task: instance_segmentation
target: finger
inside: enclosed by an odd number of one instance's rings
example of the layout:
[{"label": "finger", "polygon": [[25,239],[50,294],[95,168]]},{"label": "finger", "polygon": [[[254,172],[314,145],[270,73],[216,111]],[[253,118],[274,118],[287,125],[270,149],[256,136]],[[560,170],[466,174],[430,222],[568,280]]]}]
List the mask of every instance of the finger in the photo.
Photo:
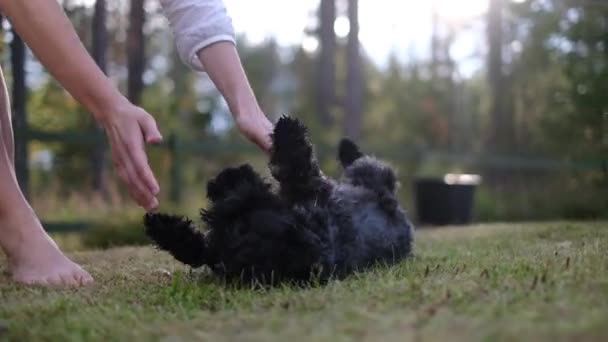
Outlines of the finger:
[{"label": "finger", "polygon": [[123,143],[120,133],[116,127],[107,130],[108,137],[110,138],[112,151],[112,156],[115,166],[117,174],[122,181],[127,185],[130,196],[142,207],[147,208],[151,203],[154,196],[150,194],[144,186],[140,186],[137,177],[134,177],[134,169],[131,164],[124,141]]},{"label": "finger", "polygon": [[272,139],[269,133],[268,135],[264,135],[262,139],[262,148],[263,148],[265,152],[269,152],[271,150],[272,146]]},{"label": "finger", "polygon": [[[157,199],[153,196],[144,193],[136,186],[130,185],[128,189],[130,195],[143,209],[150,210],[157,207],[158,203]],[[126,184],[132,184],[133,180],[129,177]]]},{"label": "finger", "polygon": [[[148,188],[138,176],[136,170],[130,157],[129,150],[133,148],[130,144],[137,144],[135,138],[135,142],[122,142],[118,133],[113,131],[114,141],[118,142],[113,145],[116,152],[117,163],[121,172],[121,177],[127,184],[130,190],[131,195],[141,206],[146,208],[152,204],[154,196]],[[141,141],[139,145],[142,145]]]},{"label": "finger", "polygon": [[[256,145],[261,149],[266,152],[270,151],[271,145],[271,139],[268,127],[264,127],[263,123],[253,123],[253,125],[249,127],[249,123],[239,123],[239,128],[242,134],[250,141]],[[267,130],[269,132],[266,134]]]},{"label": "finger", "polygon": [[141,117],[138,121],[144,137],[145,142],[149,144],[156,144],[162,142],[162,136],[157,126],[156,122],[152,116],[147,114]]},{"label": "finger", "polygon": [[271,147],[271,143],[270,138],[261,137],[257,137],[257,135],[253,140],[256,145],[265,152],[266,152],[270,151]]},{"label": "finger", "polygon": [[155,197],[160,189],[157,181],[149,165],[145,149],[141,140],[136,137],[128,137],[127,152],[133,166],[138,179],[143,181],[144,184]]},{"label": "finger", "polygon": [[131,189],[133,188],[128,188],[129,193],[131,197],[135,199],[138,204],[147,211],[155,210],[158,206],[158,202],[156,198],[152,198],[152,200],[148,200],[147,198],[141,198],[141,194],[135,190]]},{"label": "finger", "polygon": [[265,152],[269,152],[271,150],[272,144],[272,139],[271,137],[273,125],[267,120],[265,120],[265,121],[261,123],[258,136],[257,137],[257,143]]},{"label": "finger", "polygon": [[125,156],[125,163],[126,165],[125,170],[128,180],[128,184],[131,184],[130,188],[132,196],[137,199],[138,202],[143,208],[148,209],[155,204],[155,195],[152,194],[146,186],[140,179],[134,166],[128,156]]},{"label": "finger", "polygon": [[123,161],[119,159],[116,163],[115,169],[118,176],[127,186],[128,191],[130,196],[137,202],[137,204],[145,208],[149,199],[134,187],[128,173],[123,165]]}]

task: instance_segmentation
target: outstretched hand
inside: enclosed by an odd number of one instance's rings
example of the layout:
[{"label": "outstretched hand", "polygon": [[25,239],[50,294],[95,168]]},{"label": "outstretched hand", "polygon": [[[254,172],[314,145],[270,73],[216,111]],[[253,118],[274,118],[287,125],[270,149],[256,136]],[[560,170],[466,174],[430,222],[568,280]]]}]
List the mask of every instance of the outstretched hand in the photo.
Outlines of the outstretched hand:
[{"label": "outstretched hand", "polygon": [[149,165],[145,148],[147,144],[156,144],[162,142],[162,137],[158,129],[154,118],[143,109],[129,103],[122,106],[102,116],[100,123],[104,128],[110,143],[113,161],[117,175],[127,186],[131,197],[141,206],[147,210],[157,209],[159,203],[157,197],[160,189],[157,181]]}]

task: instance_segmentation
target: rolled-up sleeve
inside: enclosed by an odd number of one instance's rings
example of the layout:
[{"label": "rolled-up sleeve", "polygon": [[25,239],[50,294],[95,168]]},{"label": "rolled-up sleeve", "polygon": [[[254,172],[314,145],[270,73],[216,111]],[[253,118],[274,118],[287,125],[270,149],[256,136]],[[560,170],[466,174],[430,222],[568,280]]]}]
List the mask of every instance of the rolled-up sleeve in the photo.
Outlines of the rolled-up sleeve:
[{"label": "rolled-up sleeve", "polygon": [[235,43],[235,34],[231,19],[222,0],[160,0],[162,9],[169,22],[175,38],[177,51],[182,61],[195,70],[204,72],[204,68],[196,54],[202,49],[216,42],[225,41]]}]

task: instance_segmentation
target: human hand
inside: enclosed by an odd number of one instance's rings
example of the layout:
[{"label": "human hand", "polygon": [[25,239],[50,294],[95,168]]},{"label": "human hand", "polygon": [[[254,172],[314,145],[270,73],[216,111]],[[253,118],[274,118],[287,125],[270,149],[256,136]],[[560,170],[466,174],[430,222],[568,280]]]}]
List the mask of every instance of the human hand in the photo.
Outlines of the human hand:
[{"label": "human hand", "polygon": [[146,210],[152,210],[157,208],[159,203],[156,197],[160,189],[157,181],[149,165],[145,149],[145,144],[156,144],[162,142],[162,137],[158,129],[154,118],[143,109],[127,102],[96,116],[106,132],[111,148],[112,157],[116,172],[119,177],[127,186],[131,197]]},{"label": "human hand", "polygon": [[273,125],[261,111],[259,114],[249,115],[237,115],[235,119],[237,126],[242,134],[260,148],[269,154],[272,145],[271,138],[271,134],[273,130]]}]

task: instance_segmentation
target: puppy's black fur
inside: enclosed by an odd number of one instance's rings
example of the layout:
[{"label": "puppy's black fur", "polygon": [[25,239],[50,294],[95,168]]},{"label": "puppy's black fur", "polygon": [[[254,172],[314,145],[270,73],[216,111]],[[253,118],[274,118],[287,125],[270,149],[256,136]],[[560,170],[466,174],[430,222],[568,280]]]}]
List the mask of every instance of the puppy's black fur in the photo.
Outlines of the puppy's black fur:
[{"label": "puppy's black fur", "polygon": [[197,230],[187,218],[163,214],[147,214],[144,220],[146,231],[158,247],[169,252],[178,260],[193,267],[208,266],[213,272],[230,280],[255,281],[268,284],[286,280],[306,282],[312,279],[325,280],[332,276],[341,277],[379,262],[389,264],[396,262],[409,255],[412,250],[414,228],[399,204],[395,194],[397,181],[394,171],[386,164],[372,157],[364,155],[352,141],[342,140],[339,147],[339,159],[344,169],[341,179],[333,180],[324,176],[319,167],[305,128],[298,120],[283,116],[278,122],[273,133],[273,149],[270,162],[271,175],[279,182],[279,191],[275,192],[249,165],[226,169],[207,184],[207,196],[211,203],[210,208],[201,210],[201,216],[208,229],[205,235]]}]

